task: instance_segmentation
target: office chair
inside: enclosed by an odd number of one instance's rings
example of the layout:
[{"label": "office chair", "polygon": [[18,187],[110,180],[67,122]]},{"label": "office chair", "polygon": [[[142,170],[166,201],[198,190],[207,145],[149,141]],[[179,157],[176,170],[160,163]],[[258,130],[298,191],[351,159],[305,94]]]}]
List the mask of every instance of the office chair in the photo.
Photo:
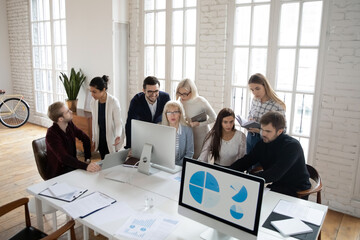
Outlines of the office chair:
[{"label": "office chair", "polygon": [[[297,197],[301,198],[309,195],[315,193],[317,194],[316,202],[319,204],[321,204],[321,197],[322,183],[321,178],[319,174],[315,168],[307,164],[306,165],[306,166],[310,176],[311,182],[312,185],[310,189],[297,192]],[[319,234],[318,240],[321,240],[321,230]]]},{"label": "office chair", "polygon": [[72,219],[63,226],[51,234],[49,235],[31,226],[31,222],[30,217],[28,206],[29,198],[22,198],[17,200],[16,200],[6,204],[0,207],[0,217],[17,208],[23,206],[25,207],[25,217],[26,227],[8,240],[22,239],[33,240],[38,239],[47,240],[51,240],[56,239],[69,230],[70,230],[70,235],[72,240],[76,240],[74,228],[75,223]]},{"label": "office chair", "polygon": [[[47,174],[46,170],[47,164],[47,159],[46,146],[45,137],[38,139],[32,141],[32,146],[34,154],[35,160],[39,174],[44,180],[48,180],[50,178]],[[44,215],[45,214],[52,214],[53,226],[53,230],[55,231],[57,227],[57,224],[56,209],[46,204],[42,203],[42,207]],[[34,199],[32,198],[29,203],[29,208],[31,213],[35,213],[35,206]]]}]

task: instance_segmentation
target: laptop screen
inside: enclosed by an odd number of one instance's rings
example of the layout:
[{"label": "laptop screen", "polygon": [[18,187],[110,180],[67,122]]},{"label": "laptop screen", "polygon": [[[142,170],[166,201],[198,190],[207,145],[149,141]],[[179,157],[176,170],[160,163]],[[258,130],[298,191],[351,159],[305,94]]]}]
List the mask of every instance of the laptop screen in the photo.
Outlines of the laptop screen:
[{"label": "laptop screen", "polygon": [[[225,229],[228,227],[239,229],[256,236],[258,231],[264,184],[264,179],[249,175],[223,167],[209,164],[189,159],[184,159],[179,200],[179,207],[194,211],[201,218],[205,218],[200,221],[198,217],[196,220],[205,224],[211,227],[219,226],[218,222],[227,225]],[[216,224],[207,224],[209,219]]]}]

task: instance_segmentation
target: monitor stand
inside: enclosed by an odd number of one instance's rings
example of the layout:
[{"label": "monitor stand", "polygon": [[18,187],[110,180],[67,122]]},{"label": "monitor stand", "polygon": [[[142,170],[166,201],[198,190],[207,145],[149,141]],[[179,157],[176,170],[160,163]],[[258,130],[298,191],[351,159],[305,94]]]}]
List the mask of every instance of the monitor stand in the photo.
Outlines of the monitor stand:
[{"label": "monitor stand", "polygon": [[207,230],[200,234],[200,236],[202,239],[209,240],[237,240],[231,236],[228,235],[218,231],[212,228],[208,228]]},{"label": "monitor stand", "polygon": [[152,145],[148,144],[144,144],[144,145],[141,156],[139,161],[138,170],[140,172],[149,175],[153,174],[159,171],[151,167],[151,161],[152,149]]}]

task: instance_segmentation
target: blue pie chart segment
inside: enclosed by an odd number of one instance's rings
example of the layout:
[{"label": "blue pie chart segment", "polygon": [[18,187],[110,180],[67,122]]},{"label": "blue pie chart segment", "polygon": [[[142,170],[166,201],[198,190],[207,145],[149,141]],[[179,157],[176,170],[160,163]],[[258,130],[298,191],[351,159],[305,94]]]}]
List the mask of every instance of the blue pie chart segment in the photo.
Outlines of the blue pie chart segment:
[{"label": "blue pie chart segment", "polygon": [[232,217],[238,220],[242,218],[244,214],[243,215],[243,211],[240,206],[234,205],[232,205],[230,209],[230,213]]},{"label": "blue pie chart segment", "polygon": [[212,190],[213,191],[218,192],[220,191],[218,183],[216,179],[212,174],[208,173],[206,173],[206,179],[205,188],[208,189]]},{"label": "blue pie chart segment", "polygon": [[199,203],[200,204],[202,204],[203,194],[203,188],[195,186],[190,184],[189,186],[190,192],[195,201]]},{"label": "blue pie chart segment", "polygon": [[247,198],[248,195],[247,190],[245,186],[242,186],[239,192],[235,194],[232,198],[235,202],[244,202]]},{"label": "blue pie chart segment", "polygon": [[221,196],[220,195],[220,188],[218,183],[215,177],[211,174],[207,172],[202,171],[198,171],[191,176],[189,184],[189,188],[191,195],[195,201],[207,208],[210,208],[216,206],[220,200]]},{"label": "blue pie chart segment", "polygon": [[195,173],[191,176],[190,183],[201,187],[204,187],[205,176],[205,172],[203,171],[199,171]]}]

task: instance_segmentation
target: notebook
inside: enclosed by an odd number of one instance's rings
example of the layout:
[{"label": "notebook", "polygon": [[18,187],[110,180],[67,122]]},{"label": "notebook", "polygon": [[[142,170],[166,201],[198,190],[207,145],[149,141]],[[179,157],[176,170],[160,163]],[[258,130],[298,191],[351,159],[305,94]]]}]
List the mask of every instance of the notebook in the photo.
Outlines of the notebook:
[{"label": "notebook", "polygon": [[191,118],[191,121],[194,122],[202,122],[206,121],[207,117],[207,116],[206,112],[201,112],[201,113]]},{"label": "notebook", "polygon": [[288,219],[275,221],[271,221],[271,225],[277,230],[284,236],[286,237],[294,235],[308,233],[313,232],[313,229],[299,219],[295,218],[290,218]]}]

